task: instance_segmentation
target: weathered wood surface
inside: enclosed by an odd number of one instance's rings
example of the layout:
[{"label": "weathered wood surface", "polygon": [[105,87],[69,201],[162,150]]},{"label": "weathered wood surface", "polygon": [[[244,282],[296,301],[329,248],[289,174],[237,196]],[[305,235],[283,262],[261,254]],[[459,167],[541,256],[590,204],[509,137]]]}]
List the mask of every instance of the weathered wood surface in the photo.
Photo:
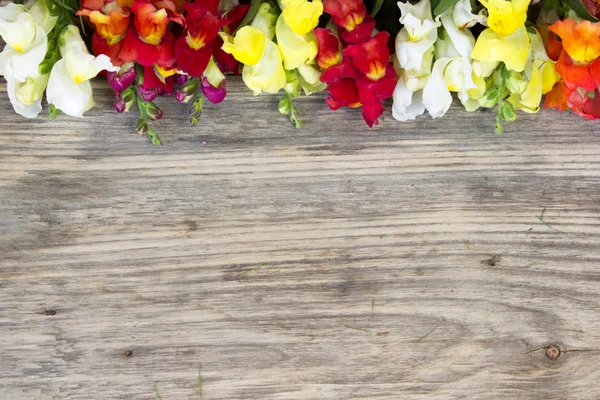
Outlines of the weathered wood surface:
[{"label": "weathered wood surface", "polygon": [[[84,121],[62,117],[54,124],[43,117],[30,121],[15,117],[7,100],[0,102],[0,398],[4,399],[152,399],[155,383],[164,399],[195,399],[197,364],[202,363],[204,399],[600,399],[600,126],[567,113],[544,112],[519,116],[502,137],[492,133],[492,113],[463,113],[455,106],[446,118],[399,124],[387,116],[379,127],[367,131],[357,111],[329,112],[319,96],[297,102],[306,127],[298,131],[276,112],[276,97],[253,97],[237,82],[231,81],[230,95],[221,106],[207,105],[200,128],[186,127],[185,106],[165,102],[166,119],[159,124],[166,145],[156,148],[131,132],[136,115],[116,115],[110,107],[111,95],[105,83],[96,83],[97,106]],[[553,344],[568,352],[551,362],[542,348]],[[543,210],[551,229],[536,218]]]}]

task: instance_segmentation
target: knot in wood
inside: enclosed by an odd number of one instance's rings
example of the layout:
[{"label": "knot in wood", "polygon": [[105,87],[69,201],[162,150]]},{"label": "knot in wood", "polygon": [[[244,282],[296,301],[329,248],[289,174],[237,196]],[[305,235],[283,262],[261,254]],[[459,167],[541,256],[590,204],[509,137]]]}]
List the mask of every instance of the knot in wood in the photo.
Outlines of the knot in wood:
[{"label": "knot in wood", "polygon": [[561,356],[562,352],[560,348],[556,345],[550,345],[546,347],[545,355],[549,360],[553,361],[557,359]]}]

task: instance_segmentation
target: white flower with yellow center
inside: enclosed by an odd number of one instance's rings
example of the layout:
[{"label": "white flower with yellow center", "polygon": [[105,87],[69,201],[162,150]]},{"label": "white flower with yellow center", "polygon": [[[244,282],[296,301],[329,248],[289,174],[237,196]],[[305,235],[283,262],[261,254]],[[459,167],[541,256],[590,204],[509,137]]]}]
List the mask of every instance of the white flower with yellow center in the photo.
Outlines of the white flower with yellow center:
[{"label": "white flower with yellow center", "polygon": [[48,48],[48,41],[46,31],[26,9],[24,6],[10,3],[5,6],[0,8],[0,35],[6,43],[4,50],[0,54],[0,74],[6,76],[8,67],[11,69],[11,78],[21,82],[25,82],[27,78],[34,78],[39,76],[39,66],[44,59]]},{"label": "white flower with yellow center", "polygon": [[399,2],[398,5],[401,11],[401,16],[400,21],[404,26],[398,34],[395,42],[396,48],[396,52],[401,68],[408,70],[416,70],[420,69],[425,54],[431,51],[437,38],[437,28],[438,24],[434,21],[431,12],[430,0],[421,0],[417,4],[413,5],[408,2],[405,3]]},{"label": "white flower with yellow center", "polygon": [[105,55],[94,56],[89,53],[76,26],[70,24],[62,33],[60,39],[60,52],[62,57],[54,66],[50,74],[47,91],[47,97],[48,103],[52,104],[66,114],[75,117],[82,117],[84,112],[88,110],[94,105],[92,95],[92,88],[89,80],[95,77],[101,70],[118,71],[119,67],[113,66],[109,58]]},{"label": "white flower with yellow center", "polygon": [[471,13],[470,0],[460,0],[451,10],[443,14],[440,18],[443,28],[435,45],[435,54],[436,60],[430,77],[424,89],[423,96],[423,101],[428,111],[433,118],[441,117],[446,113],[452,102],[451,92],[457,92],[460,100],[468,111],[473,111],[479,107],[479,103],[470,97],[479,98],[486,88],[484,79],[477,76],[473,71],[471,56],[475,43],[474,35],[465,27],[482,21],[482,17]]},{"label": "white flower with yellow center", "polygon": [[12,68],[8,65],[5,70],[5,78],[7,82],[6,87],[9,99],[14,108],[15,112],[27,118],[34,118],[42,111],[42,100],[44,91],[48,82],[49,74],[38,75],[36,78],[29,77],[23,82],[14,79]]}]

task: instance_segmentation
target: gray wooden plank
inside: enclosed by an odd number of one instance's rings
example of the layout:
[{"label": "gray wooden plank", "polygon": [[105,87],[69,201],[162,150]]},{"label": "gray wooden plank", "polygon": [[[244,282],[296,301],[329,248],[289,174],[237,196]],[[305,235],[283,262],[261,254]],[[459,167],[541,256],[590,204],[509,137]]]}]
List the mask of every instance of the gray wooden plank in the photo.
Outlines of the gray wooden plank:
[{"label": "gray wooden plank", "polygon": [[[95,83],[96,106],[85,119],[17,119],[6,99],[0,102],[0,387],[3,399],[152,399],[156,383],[164,399],[194,399],[198,363],[202,364],[204,399],[499,399],[596,399],[600,397],[599,240],[600,128],[569,113],[544,112],[521,116],[500,136],[494,134],[492,112],[463,113],[456,104],[444,119],[397,123],[387,114],[380,126],[368,131],[358,111],[329,112],[320,95],[297,101],[306,126],[298,131],[276,111],[276,96],[252,97],[239,81],[231,80],[229,97],[219,106],[207,105],[201,126],[188,128],[183,105],[164,100],[165,119],[159,123],[165,145],[156,148],[131,132],[136,115],[115,115],[110,106],[112,94],[104,82]],[[552,343],[567,351],[555,360],[546,358],[544,348]],[[543,208],[551,229],[536,220]]]}]

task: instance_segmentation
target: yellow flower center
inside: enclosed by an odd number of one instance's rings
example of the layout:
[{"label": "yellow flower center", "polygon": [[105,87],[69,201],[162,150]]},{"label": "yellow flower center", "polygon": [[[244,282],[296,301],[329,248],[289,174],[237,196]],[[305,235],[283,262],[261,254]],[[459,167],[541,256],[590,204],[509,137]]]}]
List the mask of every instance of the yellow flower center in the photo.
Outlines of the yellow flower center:
[{"label": "yellow flower center", "polygon": [[186,37],[186,41],[187,43],[192,49],[197,50],[205,46],[205,37],[204,35],[200,35],[196,37],[193,37],[188,31],[188,35]]},{"label": "yellow flower center", "polygon": [[381,63],[373,63],[371,66],[370,71],[366,76],[370,79],[376,81],[384,77],[386,72],[385,67],[386,66],[379,64]]}]

